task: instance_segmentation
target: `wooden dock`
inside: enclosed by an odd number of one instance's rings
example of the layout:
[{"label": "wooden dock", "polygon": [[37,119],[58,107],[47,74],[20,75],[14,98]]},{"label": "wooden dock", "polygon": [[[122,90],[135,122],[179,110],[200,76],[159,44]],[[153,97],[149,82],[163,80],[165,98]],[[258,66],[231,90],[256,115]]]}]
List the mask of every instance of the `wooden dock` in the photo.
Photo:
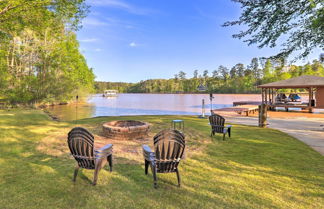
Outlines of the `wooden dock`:
[{"label": "wooden dock", "polygon": [[253,114],[257,112],[258,112],[259,108],[258,105],[240,105],[238,106],[231,107],[227,108],[224,108],[212,110],[212,113],[221,112],[235,112],[242,115],[242,114],[246,114],[244,115],[248,116],[251,114]]},{"label": "wooden dock", "polygon": [[248,105],[261,105],[262,102],[260,101],[235,101],[237,102],[233,102],[233,106],[237,106]]}]

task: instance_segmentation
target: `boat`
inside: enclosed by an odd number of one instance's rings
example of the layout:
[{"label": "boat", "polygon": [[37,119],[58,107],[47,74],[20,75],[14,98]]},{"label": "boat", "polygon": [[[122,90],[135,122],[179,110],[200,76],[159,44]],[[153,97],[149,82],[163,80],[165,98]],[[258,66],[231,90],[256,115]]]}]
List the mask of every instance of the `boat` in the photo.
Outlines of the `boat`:
[{"label": "boat", "polygon": [[105,90],[102,96],[105,97],[114,97],[118,96],[118,91],[116,90]]}]

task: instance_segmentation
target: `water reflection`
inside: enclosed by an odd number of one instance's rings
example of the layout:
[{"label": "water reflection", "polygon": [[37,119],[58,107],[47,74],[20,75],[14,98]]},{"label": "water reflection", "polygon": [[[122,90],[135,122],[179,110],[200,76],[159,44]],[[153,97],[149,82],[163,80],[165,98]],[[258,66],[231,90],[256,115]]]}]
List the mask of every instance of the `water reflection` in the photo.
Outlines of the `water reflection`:
[{"label": "water reflection", "polygon": [[63,120],[73,120],[85,118],[94,117],[96,107],[92,105],[81,104],[75,105],[76,104],[72,104],[70,105],[66,105],[52,106],[48,108],[48,112],[49,111],[56,116]]},{"label": "water reflection", "polygon": [[[49,111],[63,120],[71,120],[86,118],[100,116],[111,116],[134,115],[197,115],[201,114],[202,99],[205,99],[205,105],[206,113],[208,113],[211,107],[209,99],[209,94],[119,94],[118,97],[104,97],[100,94],[89,96],[86,103],[78,104],[77,109],[75,104],[50,107]],[[252,94],[215,94],[212,106],[213,109],[227,107],[231,107],[234,101],[260,101],[260,95]]]}]

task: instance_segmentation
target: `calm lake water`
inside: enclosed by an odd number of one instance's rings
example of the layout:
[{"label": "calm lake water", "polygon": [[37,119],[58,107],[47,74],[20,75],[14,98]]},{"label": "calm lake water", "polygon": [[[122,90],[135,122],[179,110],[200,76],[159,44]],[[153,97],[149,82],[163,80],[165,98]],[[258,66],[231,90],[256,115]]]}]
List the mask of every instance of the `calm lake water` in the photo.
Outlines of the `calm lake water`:
[{"label": "calm lake water", "polygon": [[[63,120],[72,120],[84,118],[103,116],[143,115],[200,115],[202,110],[202,99],[205,100],[206,115],[210,113],[210,106],[209,94],[120,94],[116,97],[110,98],[104,97],[100,94],[89,96],[86,102],[81,104],[79,103],[77,107],[77,115],[76,112],[76,106],[75,104],[50,107],[48,109],[51,113]],[[233,106],[234,101],[261,101],[261,94],[214,94],[214,97],[212,107],[213,109]]]}]

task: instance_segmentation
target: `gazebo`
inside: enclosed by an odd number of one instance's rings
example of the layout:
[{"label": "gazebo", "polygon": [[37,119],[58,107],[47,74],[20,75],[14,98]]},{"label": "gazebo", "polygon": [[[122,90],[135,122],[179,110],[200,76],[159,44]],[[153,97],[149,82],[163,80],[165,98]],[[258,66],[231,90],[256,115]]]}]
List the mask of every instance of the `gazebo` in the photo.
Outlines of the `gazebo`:
[{"label": "gazebo", "polygon": [[[262,104],[268,105],[270,109],[274,109],[277,107],[282,107],[286,109],[287,112],[289,108],[297,108],[306,109],[312,112],[314,108],[324,108],[324,77],[304,75],[304,76],[297,77],[285,80],[265,84],[258,86],[262,91]],[[278,89],[305,89],[308,93],[308,102],[300,102],[302,101],[297,102],[285,100],[278,101]]]}]

